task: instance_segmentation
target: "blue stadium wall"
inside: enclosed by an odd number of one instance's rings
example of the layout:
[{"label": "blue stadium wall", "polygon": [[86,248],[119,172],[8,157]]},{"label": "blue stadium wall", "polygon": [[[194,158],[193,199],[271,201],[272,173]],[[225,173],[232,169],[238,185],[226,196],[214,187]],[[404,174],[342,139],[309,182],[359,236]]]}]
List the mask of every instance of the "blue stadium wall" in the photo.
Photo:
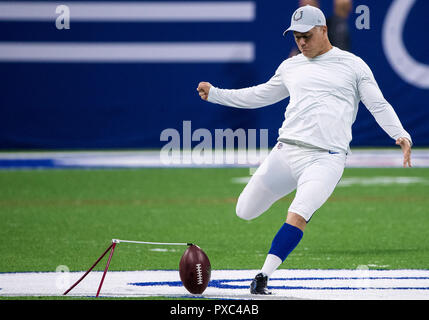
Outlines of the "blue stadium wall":
[{"label": "blue stadium wall", "polygon": [[[221,88],[240,88],[259,84],[268,80],[282,61],[288,57],[294,46],[292,36],[282,37],[282,31],[289,26],[291,13],[296,9],[298,1],[276,1],[258,0],[250,1],[256,8],[252,21],[140,22],[73,21],[73,12],[71,12],[70,29],[57,30],[54,18],[50,21],[14,20],[0,18],[0,44],[27,43],[114,43],[241,42],[250,43],[254,49],[251,61],[167,62],[104,62],[12,61],[0,58],[0,149],[83,149],[160,148],[167,142],[159,140],[163,129],[172,128],[182,131],[183,121],[191,121],[193,129],[206,128],[212,131],[216,129],[269,129],[269,145],[275,143],[288,99],[273,105],[254,110],[241,110],[202,102],[195,89],[200,81],[208,81]],[[352,45],[351,51],[365,60],[372,69],[385,97],[393,106],[405,127],[414,139],[415,146],[429,146],[429,87],[425,85],[429,76],[429,43],[425,34],[429,1],[388,0],[368,1],[354,0],[349,22]],[[413,62],[423,70],[416,80],[409,81],[406,76],[396,71],[383,48],[383,28],[388,11],[395,2],[412,6],[403,24],[402,42]],[[361,103],[353,131],[352,147],[365,146],[394,146],[394,142],[377,124],[366,108]],[[370,29],[357,29],[354,22],[361,14],[354,11],[358,5],[367,5],[370,10]],[[321,0],[320,5],[328,18],[333,10],[332,1]]]}]

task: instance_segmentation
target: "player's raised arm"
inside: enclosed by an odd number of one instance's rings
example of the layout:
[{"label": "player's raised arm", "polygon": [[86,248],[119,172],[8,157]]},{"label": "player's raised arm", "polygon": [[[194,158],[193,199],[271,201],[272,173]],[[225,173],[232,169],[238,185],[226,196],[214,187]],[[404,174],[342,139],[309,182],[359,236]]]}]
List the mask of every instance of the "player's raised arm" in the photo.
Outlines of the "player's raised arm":
[{"label": "player's raised arm", "polygon": [[280,66],[273,77],[265,83],[256,86],[240,89],[221,89],[214,86],[207,82],[200,82],[198,86],[197,90],[201,98],[206,101],[227,106],[239,108],[257,108],[273,104],[286,98],[289,96],[289,92],[281,79],[280,70]]}]

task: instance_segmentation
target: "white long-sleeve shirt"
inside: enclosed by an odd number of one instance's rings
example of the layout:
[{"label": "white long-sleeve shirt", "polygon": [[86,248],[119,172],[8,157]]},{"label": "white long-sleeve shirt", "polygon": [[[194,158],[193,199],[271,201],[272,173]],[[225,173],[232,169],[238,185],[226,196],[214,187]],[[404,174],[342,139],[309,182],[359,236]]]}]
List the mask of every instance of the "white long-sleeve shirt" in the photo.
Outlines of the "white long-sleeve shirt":
[{"label": "white long-sleeve shirt", "polygon": [[279,132],[278,140],[286,142],[299,142],[327,150],[348,152],[352,134],[351,127],[356,118],[359,102],[361,100],[384,131],[393,139],[405,137],[412,141],[410,135],[404,129],[397,115],[392,107],[383,96],[370,69],[362,59],[349,52],[334,47],[327,52],[314,58],[308,58],[301,54],[283,61],[276,71],[274,75],[268,82],[252,87],[240,89],[222,89],[211,86],[207,101],[223,105],[240,108],[257,108],[273,104],[290,97],[289,103],[284,114],[285,118]]}]

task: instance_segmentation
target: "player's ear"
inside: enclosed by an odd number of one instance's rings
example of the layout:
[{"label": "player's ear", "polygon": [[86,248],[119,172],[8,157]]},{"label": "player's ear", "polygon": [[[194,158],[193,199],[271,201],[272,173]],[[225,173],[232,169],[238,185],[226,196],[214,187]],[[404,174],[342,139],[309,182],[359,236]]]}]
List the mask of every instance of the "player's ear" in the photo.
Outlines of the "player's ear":
[{"label": "player's ear", "polygon": [[319,27],[321,32],[322,32],[323,36],[326,37],[324,36],[328,37],[328,33],[327,30],[328,32],[327,26],[321,26]]}]

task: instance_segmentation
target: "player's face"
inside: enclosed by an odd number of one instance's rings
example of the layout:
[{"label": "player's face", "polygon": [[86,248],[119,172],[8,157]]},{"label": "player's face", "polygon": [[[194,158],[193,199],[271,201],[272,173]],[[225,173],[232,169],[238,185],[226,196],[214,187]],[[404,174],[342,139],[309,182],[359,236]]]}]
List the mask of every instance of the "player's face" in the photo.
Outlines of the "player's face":
[{"label": "player's face", "polygon": [[297,45],[302,54],[308,58],[313,58],[318,55],[324,50],[325,44],[325,36],[323,27],[313,27],[310,31],[303,33],[298,32],[294,30],[294,37]]}]

